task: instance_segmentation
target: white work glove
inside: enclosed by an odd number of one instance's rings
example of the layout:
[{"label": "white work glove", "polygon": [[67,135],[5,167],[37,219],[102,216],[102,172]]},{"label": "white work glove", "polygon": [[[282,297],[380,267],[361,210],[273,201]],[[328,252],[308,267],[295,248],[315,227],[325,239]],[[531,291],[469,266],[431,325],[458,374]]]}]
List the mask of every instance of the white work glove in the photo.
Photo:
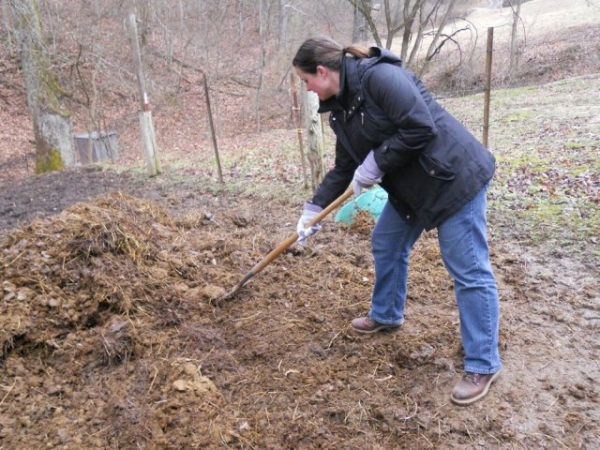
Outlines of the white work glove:
[{"label": "white work glove", "polygon": [[303,246],[307,244],[307,239],[314,234],[319,231],[322,227],[320,223],[318,223],[308,228],[307,229],[307,224],[321,212],[322,212],[323,208],[317,205],[310,202],[305,202],[302,214],[298,222],[297,227],[297,232],[299,236],[297,243]]},{"label": "white work glove", "polygon": [[361,165],[356,170],[352,181],[352,185],[355,197],[360,196],[362,189],[368,188],[382,181],[384,174],[378,166],[374,158],[374,152],[371,150]]}]

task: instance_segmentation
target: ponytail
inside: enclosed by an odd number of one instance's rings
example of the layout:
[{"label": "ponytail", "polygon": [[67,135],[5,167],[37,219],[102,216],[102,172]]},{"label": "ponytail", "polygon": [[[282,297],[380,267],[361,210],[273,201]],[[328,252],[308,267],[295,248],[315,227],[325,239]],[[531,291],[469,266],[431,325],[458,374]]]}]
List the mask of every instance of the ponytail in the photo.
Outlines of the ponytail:
[{"label": "ponytail", "polygon": [[335,71],[341,71],[343,56],[348,53],[356,58],[366,58],[372,56],[371,49],[357,45],[351,45],[347,47],[343,47],[331,39],[326,37],[314,37],[306,40],[299,48],[292,62],[292,65],[306,73],[314,74],[317,70],[317,66],[321,65]]},{"label": "ponytail", "polygon": [[344,54],[348,53],[355,58],[367,58],[373,56],[372,49],[356,44],[351,45],[342,49]]}]

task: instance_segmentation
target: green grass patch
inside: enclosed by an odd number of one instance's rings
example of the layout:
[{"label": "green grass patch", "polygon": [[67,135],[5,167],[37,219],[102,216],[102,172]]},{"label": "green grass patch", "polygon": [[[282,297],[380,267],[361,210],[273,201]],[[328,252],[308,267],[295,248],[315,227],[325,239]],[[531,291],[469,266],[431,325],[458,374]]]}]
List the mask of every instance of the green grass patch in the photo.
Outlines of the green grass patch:
[{"label": "green grass patch", "polygon": [[586,147],[586,146],[587,145],[576,142],[567,142],[566,144],[565,142],[565,147],[569,148],[570,149],[582,149]]},{"label": "green grass patch", "polygon": [[513,113],[503,117],[501,121],[508,122],[519,122],[527,120],[529,120],[535,117],[534,112],[530,110],[525,110],[523,111],[519,111],[515,113]]}]

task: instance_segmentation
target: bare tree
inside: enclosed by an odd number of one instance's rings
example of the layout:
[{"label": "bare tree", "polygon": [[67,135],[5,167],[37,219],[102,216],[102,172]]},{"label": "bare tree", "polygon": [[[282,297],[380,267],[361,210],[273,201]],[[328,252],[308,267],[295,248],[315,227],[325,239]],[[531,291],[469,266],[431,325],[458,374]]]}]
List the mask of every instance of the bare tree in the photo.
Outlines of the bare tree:
[{"label": "bare tree", "polygon": [[55,170],[59,170],[66,166],[74,164],[75,160],[70,113],[62,104],[62,100],[67,94],[60,86],[54,73],[47,51],[42,21],[37,0],[10,0],[16,35],[27,92],[27,99],[34,131],[36,151],[36,173],[42,173]]},{"label": "bare tree", "polygon": [[375,41],[376,45],[383,46],[382,42],[375,20],[373,13],[372,4],[371,0],[348,0],[356,9],[356,10],[362,14]]},{"label": "bare tree", "polygon": [[[367,41],[369,34],[369,30],[365,16],[359,9],[358,4],[352,4],[354,10],[353,17],[353,24],[352,43],[359,43]],[[371,0],[369,0],[362,3],[365,9],[371,9]]]},{"label": "bare tree", "polygon": [[140,111],[139,116],[141,135],[143,143],[147,166],[149,175],[154,176],[161,172],[161,168],[152,117],[152,113],[149,107],[149,102],[147,93],[142,61],[142,56],[138,39],[138,34],[135,14],[130,14],[128,20],[128,25],[133,52],[140,97]]},{"label": "bare tree", "polygon": [[[433,29],[437,27],[437,32],[429,49],[427,55],[434,55],[437,41],[444,26],[449,19],[456,0],[383,0],[385,23],[386,48],[391,48],[394,39],[397,34],[402,32],[402,41],[400,55],[406,66],[411,66],[415,64],[427,29]],[[374,13],[378,9],[372,9],[371,0],[346,0],[359,12],[363,15],[377,45],[382,46],[382,41],[378,30]]]},{"label": "bare tree", "polygon": [[518,45],[518,25],[521,20],[521,0],[512,0],[513,4],[513,12],[512,29],[511,36],[510,57],[510,61],[509,74],[510,80],[513,80],[518,71],[519,59],[520,53],[520,49]]},{"label": "bare tree", "polygon": [[266,63],[267,39],[267,20],[266,18],[267,12],[266,0],[259,0],[259,6],[258,18],[259,26],[260,51],[259,68],[259,75],[258,86],[256,94],[256,109],[255,122],[257,131],[260,131],[260,111],[262,99],[263,85]]},{"label": "bare tree", "polygon": [[[83,48],[80,44],[77,60],[74,66],[82,88],[85,99],[84,103],[87,108],[90,121],[88,127],[88,140],[86,161],[91,162],[93,161],[93,142],[94,131],[101,129],[98,110],[98,98],[97,69],[95,65],[91,68],[89,78],[85,75],[81,69],[81,57],[83,52]],[[114,157],[111,151],[111,159]]]},{"label": "bare tree", "polygon": [[278,47],[280,51],[284,50],[286,48],[287,38],[287,19],[286,0],[279,0],[279,28]]},{"label": "bare tree", "polygon": [[243,37],[245,30],[244,4],[244,0],[238,0],[238,22],[239,26],[238,41],[241,41]]},{"label": "bare tree", "polygon": [[[420,72],[420,77],[424,73],[427,67],[434,57],[440,50],[450,37],[448,35],[440,44],[440,39],[443,34],[444,26],[448,23],[457,0],[449,0],[443,17],[435,32],[434,36],[429,46],[422,64]],[[415,60],[415,52],[412,52],[409,61],[412,64]],[[423,37],[423,27],[420,27],[419,38]],[[414,50],[420,48],[420,39],[419,42],[415,44]],[[421,20],[421,25],[427,22],[422,20]],[[441,6],[441,2],[437,2],[438,6]],[[430,20],[430,15],[427,20]],[[459,32],[464,30],[460,30]]]},{"label": "bare tree", "polygon": [[13,34],[10,17],[10,9],[9,0],[0,0],[2,8],[3,24],[5,29],[6,35],[7,45],[10,53],[13,54],[13,38],[12,34]]}]

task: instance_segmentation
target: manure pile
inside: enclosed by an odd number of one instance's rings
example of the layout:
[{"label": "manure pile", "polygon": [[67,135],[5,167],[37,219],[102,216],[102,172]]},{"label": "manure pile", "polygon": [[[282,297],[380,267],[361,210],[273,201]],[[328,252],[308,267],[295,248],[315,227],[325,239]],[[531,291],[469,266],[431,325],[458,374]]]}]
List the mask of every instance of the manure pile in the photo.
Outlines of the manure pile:
[{"label": "manure pile", "polygon": [[116,192],[87,203],[77,204],[56,216],[32,222],[0,236],[2,295],[0,322],[0,344],[2,348],[0,406],[0,445],[4,448],[122,449],[235,448],[361,448],[383,433],[398,444],[420,430],[427,419],[418,403],[433,405],[428,392],[431,383],[440,384],[439,374],[461,362],[458,335],[451,288],[436,252],[435,240],[427,241],[413,262],[410,300],[413,311],[426,307],[428,315],[410,316],[401,336],[388,334],[365,339],[347,329],[350,319],[367,311],[373,275],[366,218],[362,217],[353,229],[329,222],[307,249],[290,248],[233,298],[221,305],[212,301],[237,283],[252,266],[294,230],[262,222],[260,216],[273,217],[273,211],[195,212],[175,219],[155,204]]},{"label": "manure pile", "polygon": [[110,441],[132,442],[152,436],[153,446],[167,445],[164,433],[173,422],[172,411],[184,410],[194,403],[194,410],[185,421],[201,413],[206,420],[194,425],[197,445],[206,445],[218,428],[216,409],[221,400],[213,383],[203,375],[196,360],[185,357],[185,340],[181,341],[181,329],[188,322],[198,325],[210,319],[210,299],[220,290],[206,281],[230,282],[213,263],[215,248],[224,245],[209,232],[210,220],[203,214],[191,215],[175,220],[154,204],[118,193],[88,203],[75,205],[55,217],[35,221],[5,235],[0,243],[3,298],[0,316],[0,341],[6,394],[3,402],[0,438],[12,448],[39,448],[66,443],[73,448],[107,448]]}]

